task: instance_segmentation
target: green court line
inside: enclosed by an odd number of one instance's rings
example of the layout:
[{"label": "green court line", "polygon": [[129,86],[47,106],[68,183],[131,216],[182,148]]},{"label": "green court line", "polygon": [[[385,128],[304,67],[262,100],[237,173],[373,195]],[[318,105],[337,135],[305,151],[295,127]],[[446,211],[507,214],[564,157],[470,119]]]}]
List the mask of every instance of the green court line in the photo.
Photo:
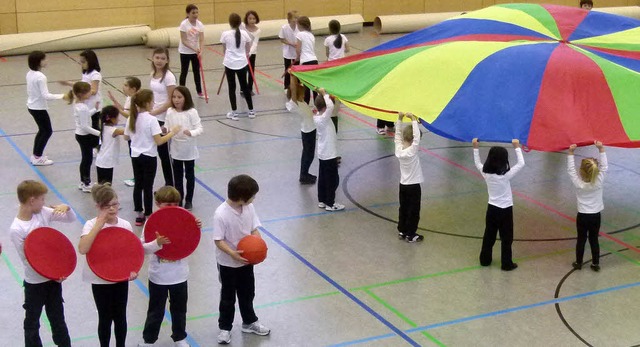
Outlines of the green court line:
[{"label": "green court line", "polygon": [[286,163],[298,162],[301,160],[298,158],[296,159],[284,160],[274,161],[274,160],[258,162],[254,162],[250,164],[246,164],[229,166],[210,168],[201,168],[199,172],[211,172],[231,170],[239,168],[252,167],[267,166],[271,166],[278,165]]},{"label": "green court line", "polygon": [[[375,300],[393,313],[400,318],[406,323],[410,325],[413,329],[419,326],[403,314],[398,310],[376,295],[370,291],[365,289],[364,292]],[[446,347],[444,344],[426,331],[421,331],[421,334],[439,346]]]},{"label": "green court line", "polygon": [[640,265],[640,261],[637,260],[632,258],[625,254],[617,250],[611,248],[604,244],[601,244],[600,247],[615,255],[628,261],[636,265]]}]

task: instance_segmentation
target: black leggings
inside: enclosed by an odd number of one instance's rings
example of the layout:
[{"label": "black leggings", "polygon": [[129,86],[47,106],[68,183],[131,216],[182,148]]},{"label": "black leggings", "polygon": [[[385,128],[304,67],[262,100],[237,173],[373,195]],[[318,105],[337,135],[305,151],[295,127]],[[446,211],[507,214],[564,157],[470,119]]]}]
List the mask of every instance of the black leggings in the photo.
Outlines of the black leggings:
[{"label": "black leggings", "polygon": [[323,160],[319,159],[319,172],[317,180],[318,202],[324,203],[328,206],[334,206],[336,191],[339,185],[339,178],[337,158],[331,158],[333,159]]},{"label": "black leggings", "polygon": [[113,182],[113,173],[114,169],[112,168],[105,168],[97,167],[96,165],[97,177],[97,182],[101,184],[108,183],[112,184]]},{"label": "black leggings", "polygon": [[148,156],[142,154],[138,157],[133,157],[132,159],[134,179],[135,181],[133,192],[134,207],[134,211],[139,212],[143,212],[143,197],[144,199],[144,214],[147,216],[151,215],[153,207],[153,186],[156,174],[157,166],[157,158]]},{"label": "black leggings", "polygon": [[49,139],[52,135],[52,130],[51,121],[47,110],[37,110],[27,109],[34,119],[38,127],[38,131],[35,137],[34,141],[33,150],[32,154],[36,157],[42,156]]},{"label": "black leggings", "polygon": [[303,179],[309,176],[309,169],[313,161],[315,152],[316,144],[316,136],[317,132],[315,128],[313,131],[307,133],[301,132],[302,147],[301,162],[300,175],[300,179]]},{"label": "black leggings", "polygon": [[416,234],[420,218],[421,200],[421,184],[413,184],[407,185],[399,184],[399,213],[397,230],[410,238]]},{"label": "black leggings", "polygon": [[512,258],[512,251],[511,247],[513,240],[513,210],[512,206],[506,208],[502,208],[488,204],[486,215],[486,224],[480,256],[480,262],[482,266],[487,266],[491,264],[492,260],[492,250],[495,243],[497,234],[499,233],[501,242],[501,264],[503,268],[508,268],[513,265]]},{"label": "black leggings", "polygon": [[191,63],[194,76],[194,80],[196,91],[198,94],[202,93],[200,71],[200,65],[197,54],[184,54],[180,53],[181,69],[179,80],[179,86],[185,86],[189,68],[189,64]]},{"label": "black leggings", "polygon": [[582,264],[584,251],[587,239],[589,240],[592,256],[592,264],[599,265],[600,252],[598,239],[601,222],[601,215],[599,212],[594,214],[578,213],[577,215],[576,222],[578,238],[577,237],[576,252],[576,261],[578,264]]},{"label": "black leggings", "polygon": [[[247,84],[250,91],[254,90],[253,89],[254,79],[253,77],[254,77],[256,73],[255,68],[256,54],[251,54],[249,57],[249,62],[251,69],[248,74],[248,79]],[[253,75],[252,74],[253,71]]]},{"label": "black leggings", "polygon": [[247,84],[247,76],[248,67],[246,66],[238,70],[235,70],[225,67],[225,72],[228,84],[229,100],[233,111],[237,111],[236,96],[235,92],[236,90],[236,75],[237,75],[241,90],[244,94],[247,105],[250,110],[253,110],[253,105],[251,96],[251,92]]},{"label": "black leggings", "polygon": [[[165,186],[173,186],[174,184],[173,172],[171,162],[170,153],[169,155],[170,150],[169,149],[170,144],[171,143],[167,142],[163,144],[158,146],[157,145],[158,151],[158,157],[160,158],[163,175],[165,182]],[[164,126],[165,121],[158,121],[160,126]]]},{"label": "black leggings", "polygon": [[283,58],[284,60],[284,89],[289,89],[290,85],[290,75],[288,71],[289,69],[292,65],[295,59]]},{"label": "black leggings", "polygon": [[[195,160],[191,160],[185,161],[173,159],[172,162],[174,177],[174,185],[180,194],[181,199],[180,206],[182,206],[182,201],[184,200],[188,203],[192,203],[193,199],[195,183],[195,169],[194,171],[195,164]],[[183,185],[183,174],[186,179],[186,198],[184,192]]]},{"label": "black leggings", "polygon": [[125,343],[127,331],[126,309],[128,298],[128,281],[111,284],[92,284],[92,290],[94,299],[98,313],[98,335],[101,347],[109,347],[109,343],[111,335],[111,327],[113,322],[116,347],[125,347]]},{"label": "black leggings", "polygon": [[80,147],[81,151],[81,160],[79,168],[81,182],[87,185],[91,183],[91,179],[90,174],[91,166],[93,159],[93,150],[95,142],[97,138],[96,136],[90,134],[86,135],[77,135],[76,133],[75,137]]}]

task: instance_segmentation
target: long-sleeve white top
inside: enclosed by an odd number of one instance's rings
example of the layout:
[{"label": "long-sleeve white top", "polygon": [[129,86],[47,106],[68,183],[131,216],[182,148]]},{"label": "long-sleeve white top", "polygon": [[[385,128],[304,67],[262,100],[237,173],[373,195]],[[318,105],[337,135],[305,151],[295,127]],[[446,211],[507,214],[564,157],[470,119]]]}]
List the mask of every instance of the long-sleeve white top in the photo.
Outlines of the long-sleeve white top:
[{"label": "long-sleeve white top", "polygon": [[394,140],[395,144],[395,155],[398,159],[400,164],[400,173],[401,175],[400,184],[404,185],[419,184],[424,181],[422,171],[418,154],[420,138],[420,130],[417,121],[412,121],[411,124],[413,132],[413,140],[411,145],[406,148],[403,148],[402,128],[402,122],[398,121],[397,120],[395,129],[396,129]]},{"label": "long-sleeve white top", "polygon": [[313,117],[314,122],[317,128],[317,154],[319,160],[329,160],[338,157],[337,146],[337,136],[335,127],[331,118],[334,108],[334,104],[328,94],[324,94],[324,99],[326,104],[326,108],[323,113],[319,113]]},{"label": "long-sleeve white top", "polygon": [[87,105],[81,102],[75,102],[73,108],[74,106],[75,132],[76,135],[89,135],[100,136],[100,131],[91,127],[91,115],[97,112],[95,108],[90,109]]},{"label": "long-sleeve white top", "polygon": [[51,94],[48,89],[46,76],[40,71],[29,70],[26,75],[27,93],[27,105],[28,109],[37,110],[47,110],[48,108],[47,100],[63,99],[64,94]]},{"label": "long-sleeve white top", "polygon": [[567,160],[567,170],[573,184],[576,189],[577,205],[578,212],[582,213],[591,214],[598,213],[604,209],[603,198],[603,186],[604,178],[608,169],[608,163],[606,153],[602,152],[598,163],[599,173],[594,182],[589,183],[582,180],[576,170],[574,155],[568,155]]},{"label": "long-sleeve white top", "polygon": [[477,169],[479,170],[486,182],[489,198],[488,203],[500,208],[506,208],[513,205],[512,191],[511,188],[510,181],[525,165],[524,159],[521,148],[516,148],[515,151],[517,159],[517,162],[508,172],[503,175],[483,173],[483,164],[480,159],[479,149],[473,149],[474,161]]},{"label": "long-sleeve white top", "polygon": [[[180,132],[174,135],[171,140],[170,152],[171,158],[184,161],[193,160],[197,159],[199,156],[196,137],[203,133],[203,127],[198,112],[196,108],[192,108],[188,110],[178,112],[173,107],[167,110],[165,127],[169,130],[176,125],[182,126]],[[191,136],[184,134],[184,130],[190,130]]]}]

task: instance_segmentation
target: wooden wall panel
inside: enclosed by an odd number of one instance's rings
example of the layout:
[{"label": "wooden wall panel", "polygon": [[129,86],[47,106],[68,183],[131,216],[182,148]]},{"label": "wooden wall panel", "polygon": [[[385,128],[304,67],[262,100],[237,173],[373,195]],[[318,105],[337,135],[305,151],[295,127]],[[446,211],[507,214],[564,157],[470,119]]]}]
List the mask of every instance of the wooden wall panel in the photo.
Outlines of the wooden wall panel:
[{"label": "wooden wall panel", "polygon": [[[154,14],[155,22],[153,28],[178,27],[181,22],[186,16],[184,3],[178,5],[156,6],[154,9]],[[212,3],[204,4],[198,4],[199,14],[199,20],[205,24],[212,24],[214,21],[214,6]]]},{"label": "wooden wall panel", "polygon": [[1,0],[0,3],[0,14],[11,13],[15,14],[16,10],[16,0]]},{"label": "wooden wall panel", "polygon": [[350,10],[349,14],[362,14],[363,12],[364,0],[350,0]]},{"label": "wooden wall panel", "polygon": [[17,22],[16,14],[14,13],[2,13],[4,14],[0,14],[0,35],[5,34],[14,34],[18,33]]},{"label": "wooden wall panel", "polygon": [[483,0],[425,0],[424,3],[425,13],[435,12],[444,12],[471,11],[483,8]]},{"label": "wooden wall panel", "polygon": [[227,23],[229,15],[234,12],[239,14],[243,19],[245,13],[249,10],[253,10],[257,12],[261,20],[281,19],[286,17],[286,11],[283,5],[283,0],[277,0],[245,1],[235,1],[229,2],[216,0],[214,11],[214,23]]},{"label": "wooden wall panel", "polygon": [[424,13],[425,8],[423,1],[409,0],[364,0],[363,11],[363,16],[365,21],[373,21],[376,16],[383,15],[405,14]]},{"label": "wooden wall panel", "polygon": [[316,0],[312,1],[308,0],[284,0],[284,7],[286,11],[293,9],[297,10],[299,14],[310,17],[317,16],[325,16],[347,14],[350,12],[350,7],[348,1],[322,0]]},{"label": "wooden wall panel", "polygon": [[18,13],[29,12],[28,13],[54,11],[81,11],[93,9],[107,9],[111,10],[119,8],[125,8],[146,7],[150,7],[154,6],[154,0],[137,0],[133,1],[129,0],[112,0],[90,1],[66,0],[16,0],[16,8]]},{"label": "wooden wall panel", "polygon": [[[152,25],[154,22],[154,16],[153,7],[140,7],[136,8],[131,8],[124,12],[120,9],[79,10],[69,11],[57,11],[43,12],[21,13],[17,13],[18,28],[18,32],[34,32],[46,30],[57,30],[111,26],[134,24],[147,24]],[[111,20],[105,22],[104,18],[110,18]]]}]

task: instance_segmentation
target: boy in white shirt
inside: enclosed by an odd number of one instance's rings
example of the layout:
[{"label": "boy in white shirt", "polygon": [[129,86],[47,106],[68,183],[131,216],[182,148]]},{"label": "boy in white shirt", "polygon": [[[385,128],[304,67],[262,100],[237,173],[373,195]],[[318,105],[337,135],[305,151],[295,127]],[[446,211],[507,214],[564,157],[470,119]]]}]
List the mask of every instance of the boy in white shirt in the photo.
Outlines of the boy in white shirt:
[{"label": "boy in white shirt", "polygon": [[398,235],[400,239],[405,239],[408,243],[420,242],[424,240],[424,236],[416,233],[420,218],[421,196],[421,185],[423,178],[418,152],[420,139],[420,132],[417,119],[413,114],[407,112],[406,116],[411,119],[411,126],[402,127],[402,120],[406,114],[399,113],[396,125],[395,141],[395,156],[399,159],[401,177],[399,188],[399,202]]},{"label": "boy in white shirt", "polygon": [[310,174],[309,169],[313,161],[316,147],[316,126],[313,119],[313,113],[311,108],[308,104],[304,102],[304,91],[305,87],[299,84],[298,80],[295,76],[291,76],[291,85],[287,92],[289,100],[285,105],[288,110],[299,115],[301,122],[301,130],[302,150],[300,171],[299,180],[300,184],[316,184],[317,176]]},{"label": "boy in white shirt", "polygon": [[324,89],[322,88],[316,90],[319,94],[315,101],[315,106],[318,112],[314,117],[314,121],[316,125],[318,137],[317,144],[317,152],[319,161],[318,192],[319,208],[323,208],[327,211],[337,211],[342,210],[346,207],[339,203],[335,202],[335,193],[339,185],[337,142],[337,136],[335,126],[331,119],[334,107],[334,103]]},{"label": "boy in white shirt", "polygon": [[296,36],[298,32],[297,23],[298,16],[296,11],[290,11],[287,15],[288,24],[283,25],[278,35],[283,46],[282,45],[284,64],[284,90],[288,89],[290,84],[290,76],[289,69],[297,57],[296,48]]},{"label": "boy in white shirt", "polygon": [[247,175],[239,175],[232,178],[228,184],[228,199],[217,208],[213,217],[214,237],[221,289],[219,311],[219,324],[220,332],[217,338],[219,344],[230,344],[235,308],[236,294],[243,322],[242,327],[242,332],[255,334],[264,336],[270,334],[270,329],[262,325],[258,320],[253,307],[253,299],[255,295],[255,282],[253,268],[237,249],[237,244],[241,239],[250,234],[260,237],[258,229],[261,225],[252,203],[259,189],[258,183],[251,177]]},{"label": "boy in white shirt", "polygon": [[31,266],[25,257],[24,248],[24,242],[29,233],[37,228],[49,226],[50,222],[55,221],[66,223],[73,223],[76,219],[76,215],[67,205],[61,204],[52,208],[44,206],[46,194],[48,190],[46,186],[39,181],[27,180],[20,183],[17,188],[17,193],[20,204],[19,211],[10,228],[10,237],[24,265],[24,286],[25,300],[23,306],[25,310],[24,328],[25,346],[43,346],[39,335],[40,317],[44,306],[51,328],[52,338],[56,346],[71,347],[70,338],[65,320],[61,283],[65,278],[55,281],[50,280],[38,274]]}]

